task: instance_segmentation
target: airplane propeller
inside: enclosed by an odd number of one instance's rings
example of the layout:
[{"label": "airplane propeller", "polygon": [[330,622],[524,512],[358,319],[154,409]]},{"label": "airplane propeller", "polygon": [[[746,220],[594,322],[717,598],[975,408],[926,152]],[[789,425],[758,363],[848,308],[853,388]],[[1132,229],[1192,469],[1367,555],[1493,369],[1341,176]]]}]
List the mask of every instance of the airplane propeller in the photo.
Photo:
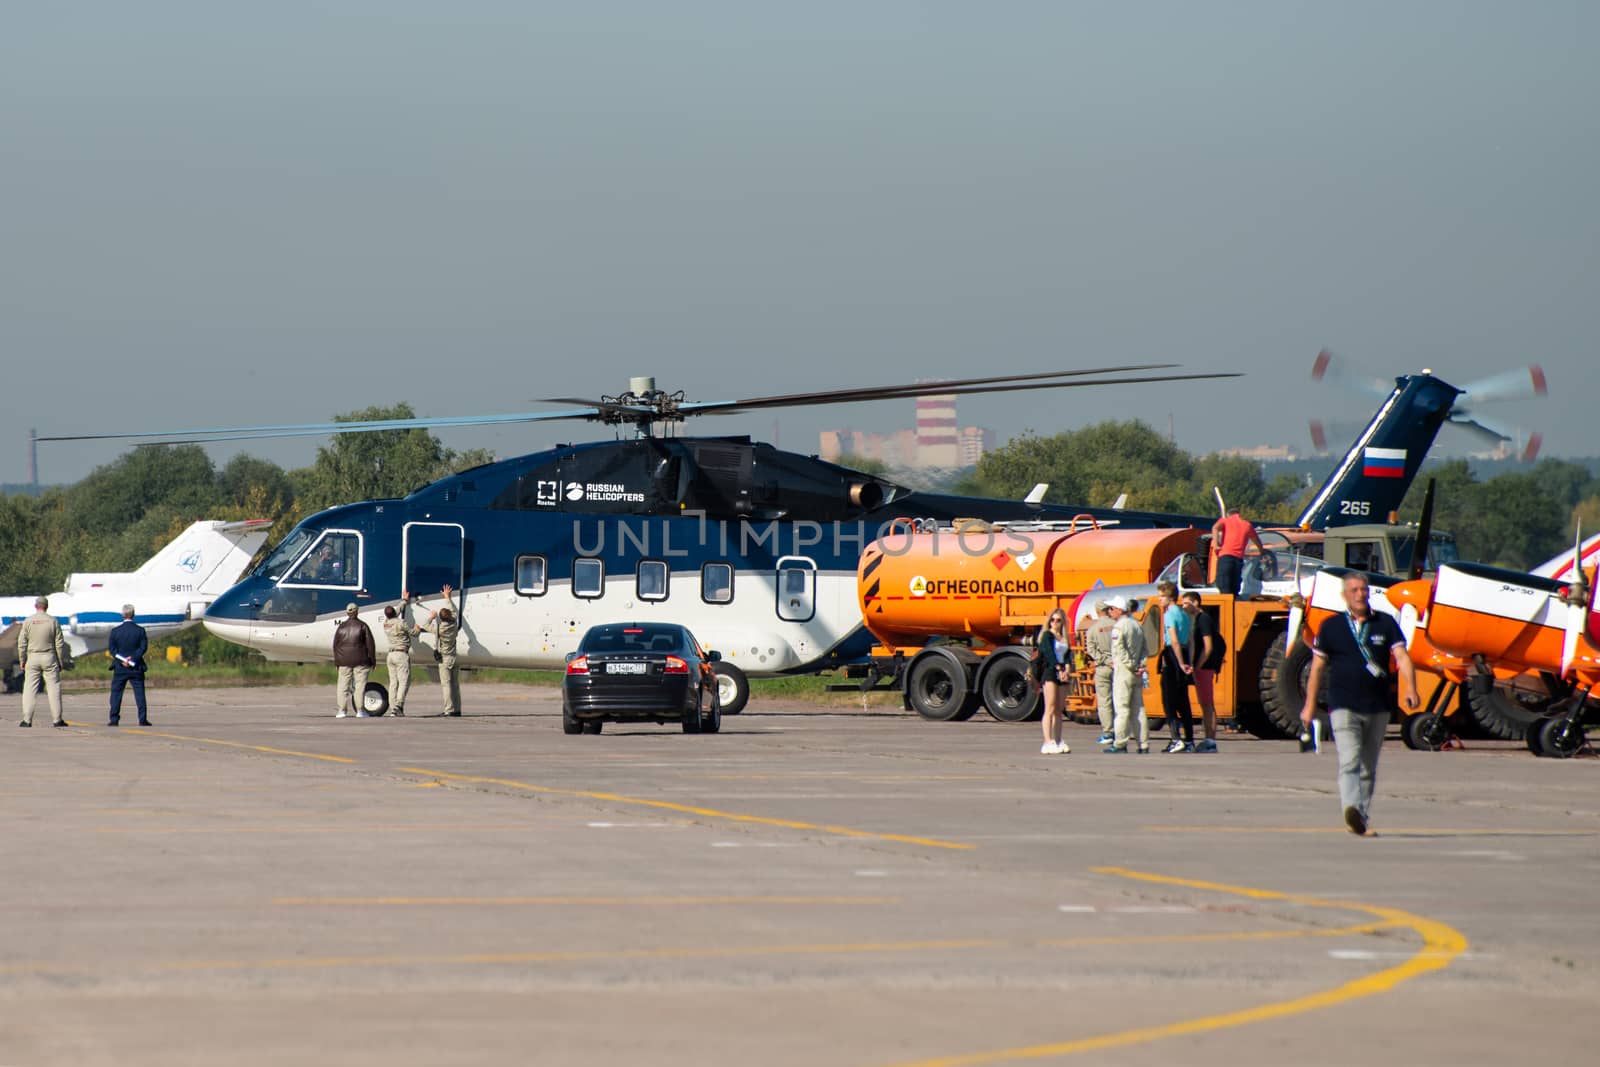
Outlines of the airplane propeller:
[{"label": "airplane propeller", "polygon": [[1131,372],[1170,370],[1178,364],[1159,363],[909,383],[885,386],[763,396],[728,401],[688,402],[681,391],[670,393],[656,388],[654,378],[634,378],[626,393],[594,399],[568,398],[548,402],[582,405],[569,410],[469,416],[349,421],[157,431],[50,435],[38,437],[38,441],[131,440],[141,444],[202,443],[414,429],[481,426],[571,420],[595,421],[615,425],[631,423],[646,435],[653,424],[680,422],[689,416],[734,414],[753,410],[929,396],[956,395],[1232,378],[1242,376],[1233,372],[1135,375]]},{"label": "airplane propeller", "polygon": [[[1587,576],[1581,566],[1575,566],[1572,579],[1563,598],[1568,610],[1562,647],[1561,676],[1565,679],[1569,674],[1576,657],[1578,641],[1585,628],[1589,608],[1590,588]],[[1581,560],[1583,543],[1581,527],[1579,522],[1575,541],[1574,558]]]},{"label": "airplane propeller", "polygon": [[[1486,377],[1461,388],[1447,418],[1448,423],[1491,448],[1498,449],[1521,440],[1522,434],[1485,419],[1477,412],[1478,405],[1546,396],[1548,392],[1546,376],[1540,366],[1532,365]],[[1382,378],[1356,368],[1347,360],[1323,348],[1313,363],[1311,377],[1314,382],[1326,382],[1363,397],[1386,399],[1395,388],[1395,380]],[[1330,436],[1342,436],[1342,424],[1311,420],[1310,436],[1317,454],[1327,454]],[[1529,434],[1517,457],[1519,462],[1532,463],[1542,447],[1542,433]]]}]

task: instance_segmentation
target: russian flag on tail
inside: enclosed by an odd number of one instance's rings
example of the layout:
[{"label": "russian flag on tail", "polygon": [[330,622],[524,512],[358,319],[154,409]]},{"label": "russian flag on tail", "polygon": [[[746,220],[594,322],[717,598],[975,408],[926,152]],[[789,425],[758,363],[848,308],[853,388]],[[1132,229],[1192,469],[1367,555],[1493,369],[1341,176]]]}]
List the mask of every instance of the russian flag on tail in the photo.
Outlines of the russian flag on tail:
[{"label": "russian flag on tail", "polygon": [[1363,475],[1367,477],[1394,478],[1404,478],[1406,462],[1406,451],[1402,449],[1368,447],[1364,449],[1363,466]]}]

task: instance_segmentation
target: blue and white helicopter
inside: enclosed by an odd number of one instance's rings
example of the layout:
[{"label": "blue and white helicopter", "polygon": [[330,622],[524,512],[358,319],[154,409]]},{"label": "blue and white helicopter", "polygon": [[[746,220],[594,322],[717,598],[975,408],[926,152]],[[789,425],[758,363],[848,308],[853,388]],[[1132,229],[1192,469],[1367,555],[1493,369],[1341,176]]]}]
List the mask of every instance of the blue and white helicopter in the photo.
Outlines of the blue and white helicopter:
[{"label": "blue and white helicopter", "polygon": [[[718,670],[723,712],[738,713],[748,698],[747,676],[819,671],[862,658],[872,643],[861,621],[855,586],[859,555],[893,523],[948,524],[959,518],[1046,524],[1085,515],[1124,527],[1211,525],[1208,518],[1044,503],[967,497],[910,490],[885,479],[742,437],[663,437],[688,417],[873,400],[1232,377],[1228,374],[1131,374],[1171,369],[1165,364],[992,377],[694,403],[638,377],[622,395],[552,401],[583,406],[556,412],[85,436],[153,440],[228,440],[581,419],[635,430],[632,437],[557,447],[450,475],[401,499],[364,501],[329,509],[303,520],[252,573],[212,604],[203,621],[211,632],[282,662],[329,659],[333,626],[351,601],[368,610],[399,603],[404,589],[427,596],[450,586],[462,627],[457,649],[464,666],[480,668],[560,668],[587,628],[599,622],[657,618],[683,623],[723,658]],[[1402,451],[1399,477],[1351,459],[1339,467],[1309,525],[1352,522],[1395,509],[1460,391],[1426,374],[1405,378],[1351,451],[1354,458],[1373,448]],[[388,696],[375,682],[368,692],[368,711],[382,713]],[[432,657],[426,643],[413,654]]]}]

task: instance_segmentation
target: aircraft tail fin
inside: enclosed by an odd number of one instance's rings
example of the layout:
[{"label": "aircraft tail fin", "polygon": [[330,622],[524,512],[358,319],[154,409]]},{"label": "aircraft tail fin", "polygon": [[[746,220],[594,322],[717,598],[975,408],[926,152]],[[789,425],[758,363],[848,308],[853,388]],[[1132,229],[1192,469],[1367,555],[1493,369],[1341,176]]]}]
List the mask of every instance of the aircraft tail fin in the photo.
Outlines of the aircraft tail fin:
[{"label": "aircraft tail fin", "polygon": [[1385,522],[1389,513],[1397,511],[1461,390],[1432,375],[1424,373],[1396,378],[1396,385],[1296,522],[1298,526],[1314,530],[1366,522]]},{"label": "aircraft tail fin", "polygon": [[207,596],[219,595],[236,582],[263,543],[273,520],[257,519],[238,522],[200,521],[194,523],[147,561],[135,573],[139,578],[192,587],[194,593]]},{"label": "aircraft tail fin", "polygon": [[[1561,553],[1533,569],[1530,573],[1536,576],[1557,579],[1564,579],[1572,575],[1574,551],[1569,549]],[[1600,561],[1600,534],[1594,534],[1584,540],[1581,545],[1583,567],[1587,569]]]}]

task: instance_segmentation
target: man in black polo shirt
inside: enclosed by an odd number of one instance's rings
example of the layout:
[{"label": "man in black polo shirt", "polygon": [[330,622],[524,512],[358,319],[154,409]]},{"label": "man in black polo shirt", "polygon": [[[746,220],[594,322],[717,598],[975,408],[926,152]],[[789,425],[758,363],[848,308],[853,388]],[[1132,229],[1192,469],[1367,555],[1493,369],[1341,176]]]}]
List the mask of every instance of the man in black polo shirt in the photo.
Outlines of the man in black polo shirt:
[{"label": "man in black polo shirt", "polygon": [[1313,647],[1315,655],[1300,720],[1310,726],[1324,677],[1327,681],[1330,716],[1339,758],[1339,789],[1345,824],[1352,833],[1365,835],[1375,780],[1377,764],[1391,715],[1388,685],[1391,663],[1400,673],[1402,699],[1410,710],[1419,706],[1414,670],[1406,648],[1404,635],[1392,617],[1370,611],[1368,580],[1360,573],[1346,574],[1342,593],[1348,611],[1329,617],[1318,630]]}]

